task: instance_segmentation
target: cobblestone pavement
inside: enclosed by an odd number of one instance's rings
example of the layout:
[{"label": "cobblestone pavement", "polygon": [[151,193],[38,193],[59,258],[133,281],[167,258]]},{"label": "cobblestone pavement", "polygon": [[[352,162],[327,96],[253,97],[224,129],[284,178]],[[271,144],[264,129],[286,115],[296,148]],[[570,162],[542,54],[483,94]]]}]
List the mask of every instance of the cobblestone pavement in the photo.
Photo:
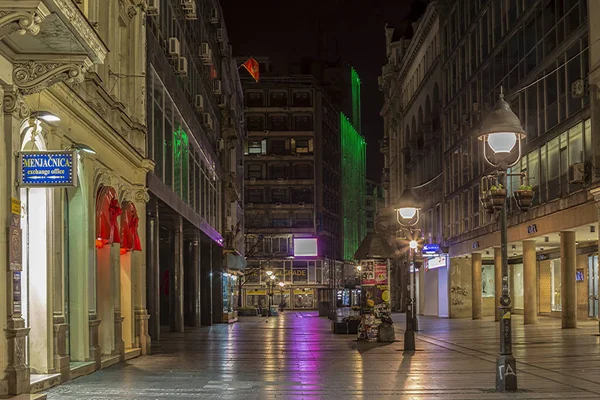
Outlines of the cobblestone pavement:
[{"label": "cobblestone pavement", "polygon": [[397,341],[387,345],[356,342],[353,335],[333,335],[330,330],[330,322],[312,312],[287,312],[276,318],[245,317],[237,324],[188,329],[184,334],[166,333],[163,340],[153,343],[154,354],[127,362],[69,382],[48,391],[48,399],[55,400],[93,399],[97,400],[118,399],[244,399],[490,399],[600,399],[600,340],[597,321],[582,322],[578,329],[561,330],[559,319],[541,318],[538,325],[524,327],[519,316],[514,317],[514,354],[516,358],[520,391],[512,394],[498,394],[494,392],[495,362],[498,346],[498,324],[489,319],[475,321],[420,317],[420,330],[417,340],[417,351],[412,354],[403,354],[404,315],[394,315]]}]

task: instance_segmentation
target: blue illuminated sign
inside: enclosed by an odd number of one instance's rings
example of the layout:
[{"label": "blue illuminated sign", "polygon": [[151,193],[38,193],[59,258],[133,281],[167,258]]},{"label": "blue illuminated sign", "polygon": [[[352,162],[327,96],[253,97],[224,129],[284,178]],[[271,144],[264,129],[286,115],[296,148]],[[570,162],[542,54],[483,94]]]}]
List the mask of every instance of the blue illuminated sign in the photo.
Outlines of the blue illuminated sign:
[{"label": "blue illuminated sign", "polygon": [[21,186],[38,187],[67,186],[77,186],[77,157],[75,151],[38,151],[36,152],[19,152],[19,165],[20,167],[19,180]]},{"label": "blue illuminated sign", "polygon": [[441,249],[439,244],[424,244],[422,250],[422,254],[425,255],[432,255],[439,254],[441,253]]}]

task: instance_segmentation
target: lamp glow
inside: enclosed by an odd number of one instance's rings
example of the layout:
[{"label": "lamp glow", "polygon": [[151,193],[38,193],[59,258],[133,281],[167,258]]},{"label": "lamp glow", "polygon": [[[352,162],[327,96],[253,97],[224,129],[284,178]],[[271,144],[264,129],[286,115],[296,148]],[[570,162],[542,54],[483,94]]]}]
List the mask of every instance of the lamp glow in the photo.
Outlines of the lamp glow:
[{"label": "lamp glow", "polygon": [[44,111],[40,111],[38,112],[34,112],[31,116],[36,117],[43,120],[47,122],[59,122],[60,118],[54,114],[50,112]]},{"label": "lamp glow", "polygon": [[268,277],[272,276],[273,272],[269,270],[266,271],[267,276],[270,276]]},{"label": "lamp glow", "polygon": [[283,288],[285,284],[283,283],[285,282],[279,282],[279,286]]},{"label": "lamp glow", "polygon": [[411,250],[412,249],[417,249],[418,245],[417,241],[413,240],[411,240],[409,244]]},{"label": "lamp glow", "polygon": [[496,132],[488,135],[488,143],[490,147],[496,154],[501,153],[509,153],[513,149],[517,142],[517,134],[513,132]]},{"label": "lamp glow", "polygon": [[272,280],[275,280],[276,279],[275,275],[271,275],[268,277]]}]

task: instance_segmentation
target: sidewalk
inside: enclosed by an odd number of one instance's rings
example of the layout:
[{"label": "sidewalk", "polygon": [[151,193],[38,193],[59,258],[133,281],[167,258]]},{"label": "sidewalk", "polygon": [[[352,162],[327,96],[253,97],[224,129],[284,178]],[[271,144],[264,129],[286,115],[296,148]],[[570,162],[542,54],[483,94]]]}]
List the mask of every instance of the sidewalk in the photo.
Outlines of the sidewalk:
[{"label": "sidewalk", "polygon": [[403,354],[404,315],[394,315],[397,338],[395,343],[384,345],[355,341],[354,335],[333,335],[330,330],[330,321],[314,312],[298,312],[288,311],[278,318],[242,317],[240,323],[191,329],[185,333],[167,333],[160,342],[152,343],[156,354],[131,360],[125,365],[118,365],[55,387],[48,392],[48,399],[186,399],[465,399],[600,399],[600,338],[596,335],[599,324],[595,321],[585,322],[576,330],[560,330],[560,320],[543,318],[538,325],[524,327],[519,316],[514,319],[514,347],[520,391],[513,394],[498,394],[494,392],[498,328],[493,320],[454,320],[420,317],[421,332],[417,335],[417,351],[412,354]]}]

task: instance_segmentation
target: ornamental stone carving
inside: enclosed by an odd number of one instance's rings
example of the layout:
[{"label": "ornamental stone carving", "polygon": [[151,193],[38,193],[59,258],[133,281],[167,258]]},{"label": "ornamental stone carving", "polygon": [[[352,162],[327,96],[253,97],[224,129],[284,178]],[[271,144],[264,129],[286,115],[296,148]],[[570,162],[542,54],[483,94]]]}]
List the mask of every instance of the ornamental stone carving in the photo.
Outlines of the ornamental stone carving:
[{"label": "ornamental stone carving", "polygon": [[17,118],[22,120],[28,118],[30,115],[30,110],[22,95],[18,91],[14,90],[4,91],[2,104],[4,114],[14,115]]},{"label": "ornamental stone carving", "polygon": [[139,189],[135,191],[134,196],[134,201],[138,203],[148,203],[150,199],[150,196],[147,188],[144,187]]},{"label": "ornamental stone carving", "polygon": [[92,64],[88,59],[79,63],[41,62],[31,61],[24,63],[15,63],[13,73],[14,83],[26,94],[36,93],[56,83],[61,82],[71,83],[76,82],[83,82],[85,76],[85,72]]},{"label": "ornamental stone carving", "polygon": [[46,16],[50,14],[49,10],[45,6],[41,5],[37,10],[29,10],[17,9],[0,11],[0,39],[13,33],[17,32],[22,35],[29,33],[36,36],[40,30],[40,25]]}]

